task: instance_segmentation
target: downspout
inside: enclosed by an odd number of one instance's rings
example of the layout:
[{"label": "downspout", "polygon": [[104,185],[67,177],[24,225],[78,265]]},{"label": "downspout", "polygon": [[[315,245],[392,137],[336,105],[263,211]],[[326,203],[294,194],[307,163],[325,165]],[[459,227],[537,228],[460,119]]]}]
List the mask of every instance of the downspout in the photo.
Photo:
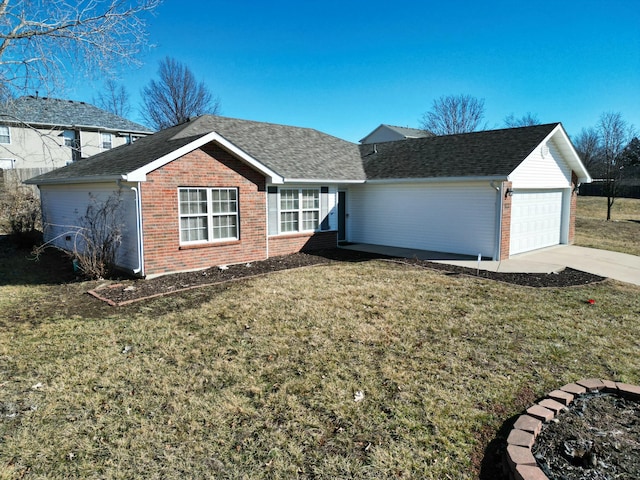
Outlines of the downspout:
[{"label": "downspout", "polygon": [[130,187],[133,191],[135,196],[136,216],[136,229],[138,245],[138,267],[133,270],[134,274],[144,277],[143,264],[143,259],[144,257],[143,252],[142,225],[141,210],[142,212],[141,203],[141,198],[139,190],[141,184],[138,182],[136,187]]},{"label": "downspout", "polygon": [[494,184],[495,180],[490,181],[490,186],[495,189],[498,195],[497,210],[497,220],[498,220],[496,228],[496,242],[495,255],[494,260],[500,260],[501,256],[501,249],[502,227],[503,202],[502,193],[502,186],[497,186]]}]

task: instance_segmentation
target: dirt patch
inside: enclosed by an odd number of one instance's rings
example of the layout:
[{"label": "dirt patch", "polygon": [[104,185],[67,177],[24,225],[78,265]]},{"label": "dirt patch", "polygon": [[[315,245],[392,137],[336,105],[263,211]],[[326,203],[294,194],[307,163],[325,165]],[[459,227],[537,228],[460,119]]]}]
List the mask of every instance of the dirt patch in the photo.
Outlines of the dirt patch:
[{"label": "dirt patch", "polygon": [[[450,274],[462,274],[476,276],[476,270],[467,268],[414,259],[402,259],[344,249],[332,249],[308,253],[298,253],[245,264],[231,265],[227,267],[213,267],[200,271],[172,274],[145,280],[127,280],[93,291],[93,295],[113,305],[122,305],[145,299],[209,285],[295,268],[339,262],[354,262],[383,259],[441,271]],[[587,284],[602,281],[602,277],[571,269],[566,269],[558,274],[536,274],[502,273],[480,271],[479,277],[519,285],[535,287],[563,287]]]},{"label": "dirt patch", "polygon": [[579,396],[572,404],[567,412],[561,413],[552,422],[545,424],[534,445],[532,451],[540,467],[551,480],[559,479],[568,480],[626,479],[640,479],[640,402],[613,394],[598,393]]}]

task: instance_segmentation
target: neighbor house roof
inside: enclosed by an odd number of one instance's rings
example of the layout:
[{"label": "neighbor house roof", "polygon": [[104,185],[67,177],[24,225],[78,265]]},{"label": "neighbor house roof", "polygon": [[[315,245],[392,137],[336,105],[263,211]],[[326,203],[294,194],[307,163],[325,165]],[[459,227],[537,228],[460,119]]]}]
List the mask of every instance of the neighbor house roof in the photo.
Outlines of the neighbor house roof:
[{"label": "neighbor house roof", "polygon": [[151,134],[151,130],[141,125],[87,103],[46,97],[24,96],[10,101],[0,109],[0,121],[5,123],[26,124],[34,126],[60,127],[65,128],[77,127],[134,133]]},{"label": "neighbor house roof", "polygon": [[387,124],[381,124],[366,136],[359,141],[363,144],[370,143],[369,139],[377,133],[383,130],[388,130],[394,132],[405,139],[414,138],[421,138],[425,137],[434,136],[433,133],[425,130],[406,127],[396,126],[391,125]]},{"label": "neighbor house roof", "polygon": [[506,178],[521,163],[544,141],[552,137],[557,140],[558,147],[582,181],[588,181],[589,176],[572,146],[560,122],[550,124],[450,135],[436,136],[375,144],[360,145],[364,168],[368,180],[411,179],[428,179],[487,177]]},{"label": "neighbor house roof", "polygon": [[139,181],[149,172],[209,142],[216,142],[267,176],[275,183],[303,181],[363,182],[365,178],[358,146],[354,144],[323,133],[313,129],[242,120],[208,115],[204,115],[182,124],[142,138],[131,144],[118,147],[29,180],[33,184],[88,182],[116,179]]}]

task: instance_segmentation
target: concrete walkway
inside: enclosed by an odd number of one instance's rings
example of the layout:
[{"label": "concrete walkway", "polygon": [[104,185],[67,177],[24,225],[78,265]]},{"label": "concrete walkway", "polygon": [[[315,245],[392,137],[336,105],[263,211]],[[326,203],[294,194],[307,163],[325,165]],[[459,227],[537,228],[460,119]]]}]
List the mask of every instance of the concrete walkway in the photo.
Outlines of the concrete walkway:
[{"label": "concrete walkway", "polygon": [[548,273],[560,271],[567,267],[640,286],[640,257],[632,255],[571,245],[559,245],[517,255],[503,261],[481,260],[478,264],[477,257],[420,250],[365,244],[355,244],[341,247],[356,250],[407,258],[415,258],[448,264],[499,272],[534,273]]}]

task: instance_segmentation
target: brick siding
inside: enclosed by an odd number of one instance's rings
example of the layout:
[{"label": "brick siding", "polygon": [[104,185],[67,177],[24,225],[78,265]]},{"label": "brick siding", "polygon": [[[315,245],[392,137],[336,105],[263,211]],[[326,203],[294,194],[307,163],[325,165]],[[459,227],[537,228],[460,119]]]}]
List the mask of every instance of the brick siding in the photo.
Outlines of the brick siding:
[{"label": "brick siding", "polygon": [[[337,245],[337,232],[328,232],[287,235],[269,238],[267,246],[266,181],[263,176],[215,144],[209,144],[193,151],[148,174],[147,181],[141,184],[141,197],[143,217],[144,263],[146,276],[175,272],[202,269],[218,265],[240,263],[263,260],[269,256],[285,255],[305,251],[332,248]],[[178,187],[237,188],[239,203],[239,240],[199,245],[179,246]]]},{"label": "brick siding", "polygon": [[[143,227],[145,274],[152,275],[171,272],[193,270],[217,265],[239,263],[266,259],[267,254],[266,235],[266,206],[265,177],[215,145],[210,144],[193,151],[147,175],[147,181],[142,183],[141,194],[143,217]],[[179,246],[178,187],[234,187],[238,189],[239,207],[239,240],[235,241],[193,246]]]},{"label": "brick siding", "polygon": [[309,251],[333,248],[337,247],[337,231],[287,235],[269,237],[269,257],[291,254],[302,251]]},{"label": "brick siding", "polygon": [[578,179],[576,173],[572,171],[571,188],[570,211],[569,221],[568,238],[568,244],[573,244],[575,240],[575,226],[577,206],[577,185]]},{"label": "brick siding", "polygon": [[500,233],[500,260],[505,260],[509,258],[510,254],[510,242],[511,220],[511,213],[512,197],[509,195],[505,196],[505,192],[512,187],[512,182],[502,182],[502,209]]}]

